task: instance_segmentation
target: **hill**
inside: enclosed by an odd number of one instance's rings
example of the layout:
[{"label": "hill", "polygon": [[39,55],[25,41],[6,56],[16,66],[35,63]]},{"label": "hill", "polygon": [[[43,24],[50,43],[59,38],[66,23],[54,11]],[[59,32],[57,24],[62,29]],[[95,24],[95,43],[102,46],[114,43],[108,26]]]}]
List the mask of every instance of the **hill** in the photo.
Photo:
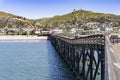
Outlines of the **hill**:
[{"label": "hill", "polygon": [[0,13],[0,28],[6,28],[4,27],[9,28],[14,28],[18,27],[16,28],[20,27],[29,26],[30,24],[29,20],[23,17],[17,16],[9,13],[1,12]]},{"label": "hill", "polygon": [[75,24],[79,25],[84,24],[91,22],[98,22],[102,24],[103,23],[108,23],[112,22],[116,24],[120,22],[119,21],[120,17],[117,15],[111,14],[97,13],[91,11],[79,10],[76,11],[75,9],[73,12],[63,15],[60,16],[60,15],[52,17],[53,18],[47,18],[39,19],[35,20],[36,25],[39,27],[48,28],[48,27],[53,28],[60,27],[58,28],[63,28],[63,29],[67,27],[69,27]]},{"label": "hill", "polygon": [[[90,30],[90,29],[92,30],[98,28],[100,28],[100,30],[105,30],[105,27],[119,27],[120,25],[120,16],[112,14],[97,13],[95,12],[83,10],[73,10],[72,12],[64,15],[57,15],[53,17],[49,18],[36,19],[36,20],[29,19],[19,16],[14,15],[9,13],[1,12],[0,13],[0,30],[1,28],[0,32],[3,33],[7,34],[6,30],[16,34],[21,34],[25,34],[30,32],[30,34],[34,32],[36,30],[45,29],[43,30],[57,29],[61,29],[69,31],[70,29],[74,28],[79,29]],[[17,29],[19,31],[16,33]]]},{"label": "hill", "polygon": [[6,17],[7,18],[16,17],[18,17],[14,15],[9,13],[1,12],[0,13],[0,17]]}]

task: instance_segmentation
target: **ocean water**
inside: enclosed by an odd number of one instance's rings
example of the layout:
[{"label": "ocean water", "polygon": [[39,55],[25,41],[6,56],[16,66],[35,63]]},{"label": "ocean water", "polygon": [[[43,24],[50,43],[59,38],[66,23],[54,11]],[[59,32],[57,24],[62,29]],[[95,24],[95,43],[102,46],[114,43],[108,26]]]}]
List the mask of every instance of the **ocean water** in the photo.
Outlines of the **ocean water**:
[{"label": "ocean water", "polygon": [[71,70],[70,72],[67,66],[61,59],[52,46],[50,42],[51,41],[42,40],[40,41],[27,41],[29,42],[23,41],[12,41],[0,42],[0,80],[75,80],[73,76],[72,75]]}]

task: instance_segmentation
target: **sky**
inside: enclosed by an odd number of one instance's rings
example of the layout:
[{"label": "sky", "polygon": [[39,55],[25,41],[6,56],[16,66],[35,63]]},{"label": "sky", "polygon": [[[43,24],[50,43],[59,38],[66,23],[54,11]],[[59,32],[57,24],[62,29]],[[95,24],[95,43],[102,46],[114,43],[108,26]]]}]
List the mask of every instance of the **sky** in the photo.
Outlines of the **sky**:
[{"label": "sky", "polygon": [[5,12],[14,14],[20,16],[25,17],[31,19],[36,19],[41,18],[52,17],[56,15],[61,15],[69,13],[73,11],[74,9],[79,10],[89,10],[95,12],[106,13],[110,13],[120,15],[120,0],[0,0],[0,11],[4,11]]}]

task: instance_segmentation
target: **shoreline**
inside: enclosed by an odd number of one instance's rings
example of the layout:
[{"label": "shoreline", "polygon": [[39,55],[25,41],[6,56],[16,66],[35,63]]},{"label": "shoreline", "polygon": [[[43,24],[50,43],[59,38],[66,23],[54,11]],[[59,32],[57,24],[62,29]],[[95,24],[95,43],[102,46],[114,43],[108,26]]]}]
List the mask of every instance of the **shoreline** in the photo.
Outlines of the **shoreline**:
[{"label": "shoreline", "polygon": [[27,35],[4,35],[0,36],[0,41],[26,41],[30,40],[28,41],[33,40],[48,40],[48,37],[46,36],[41,36],[31,35],[25,36]]}]

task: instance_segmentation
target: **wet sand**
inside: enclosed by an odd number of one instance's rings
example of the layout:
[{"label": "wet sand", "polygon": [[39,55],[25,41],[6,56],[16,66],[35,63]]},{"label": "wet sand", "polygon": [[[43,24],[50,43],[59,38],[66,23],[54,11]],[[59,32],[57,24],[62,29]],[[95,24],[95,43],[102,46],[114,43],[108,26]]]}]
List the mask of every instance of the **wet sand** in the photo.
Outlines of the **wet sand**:
[{"label": "wet sand", "polygon": [[9,41],[20,40],[18,41],[23,40],[47,40],[49,38],[46,36],[40,36],[32,35],[34,36],[30,35],[28,36],[20,35],[3,35],[5,36],[0,36],[0,41]]}]

